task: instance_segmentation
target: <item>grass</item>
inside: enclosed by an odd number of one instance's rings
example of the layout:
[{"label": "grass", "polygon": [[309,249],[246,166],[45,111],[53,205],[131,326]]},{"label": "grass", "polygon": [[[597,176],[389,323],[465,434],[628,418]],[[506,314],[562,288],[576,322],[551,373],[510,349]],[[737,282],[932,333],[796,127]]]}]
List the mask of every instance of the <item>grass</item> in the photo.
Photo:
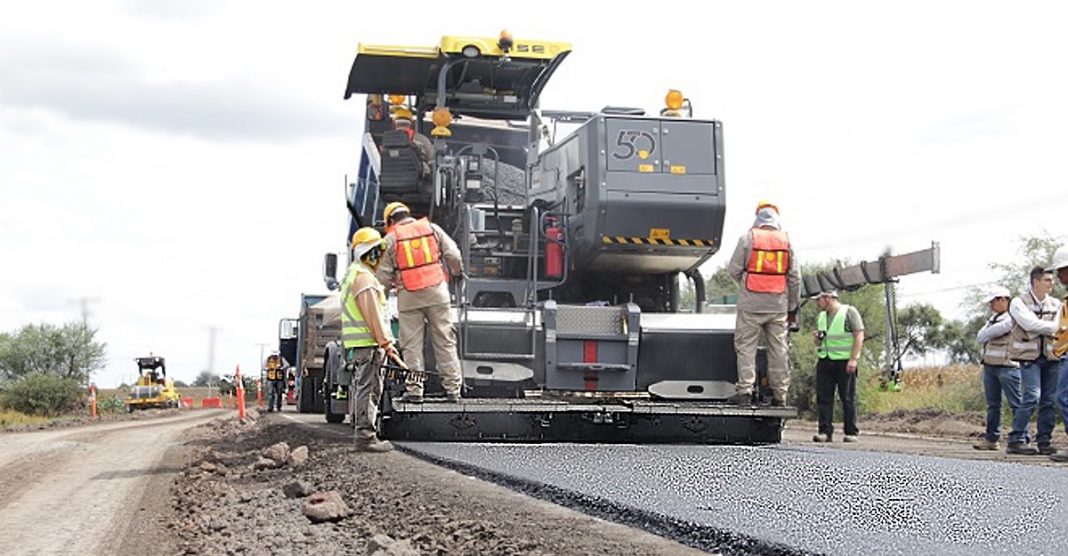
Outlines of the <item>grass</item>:
[{"label": "grass", "polygon": [[902,389],[898,392],[882,391],[879,386],[879,376],[874,373],[862,378],[857,388],[861,414],[883,414],[900,410],[905,411],[927,409],[937,409],[956,413],[985,411],[986,405],[983,391],[981,366],[955,365],[951,366],[907,369],[902,374]]},{"label": "grass", "polygon": [[4,428],[13,426],[34,425],[39,425],[47,423],[55,419],[53,417],[37,416],[31,415],[8,409],[0,410],[0,428]]}]

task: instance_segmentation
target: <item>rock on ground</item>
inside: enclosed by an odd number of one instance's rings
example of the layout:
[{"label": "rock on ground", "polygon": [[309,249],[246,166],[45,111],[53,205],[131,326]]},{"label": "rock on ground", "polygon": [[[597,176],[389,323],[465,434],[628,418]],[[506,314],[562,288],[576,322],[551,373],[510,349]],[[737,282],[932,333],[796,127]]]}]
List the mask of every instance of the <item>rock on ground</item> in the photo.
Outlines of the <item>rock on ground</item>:
[{"label": "rock on ground", "polygon": [[286,484],[283,488],[283,492],[287,498],[302,498],[308,496],[314,492],[313,487],[305,481],[301,480],[297,480]]},{"label": "rock on ground", "polygon": [[327,492],[317,492],[312,494],[305,503],[302,510],[304,515],[313,523],[319,523],[329,521],[337,521],[348,516],[350,512],[348,507],[343,500],[337,491],[329,491]]},{"label": "rock on ground", "polygon": [[279,466],[284,464],[289,457],[290,453],[289,445],[285,442],[279,442],[264,449],[262,453],[263,457],[275,461]]},{"label": "rock on ground", "polygon": [[298,467],[304,465],[309,460],[309,451],[307,445],[301,446],[295,449],[291,452],[287,461],[287,465]]},{"label": "rock on ground", "polygon": [[366,553],[369,556],[419,556],[419,552],[413,548],[407,540],[402,541],[398,541],[384,534],[377,534],[368,541]]}]

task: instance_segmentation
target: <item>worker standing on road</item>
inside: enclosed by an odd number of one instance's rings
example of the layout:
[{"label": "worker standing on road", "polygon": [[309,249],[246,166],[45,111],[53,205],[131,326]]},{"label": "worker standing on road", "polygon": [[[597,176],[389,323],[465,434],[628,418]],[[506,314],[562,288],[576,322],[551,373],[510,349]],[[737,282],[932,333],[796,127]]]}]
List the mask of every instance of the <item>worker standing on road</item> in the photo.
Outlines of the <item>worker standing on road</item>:
[{"label": "worker standing on road", "polygon": [[756,210],[756,219],[751,230],[740,238],[728,266],[729,274],[741,285],[738,298],[735,337],[738,379],[735,395],[728,401],[741,405],[752,405],[756,378],[756,354],[758,341],[763,331],[767,343],[768,357],[768,381],[773,394],[772,406],[785,406],[789,383],[787,326],[796,322],[800,298],[800,275],[787,234],[781,230],[778,207],[768,202],[760,202]]},{"label": "worker standing on road", "polygon": [[[456,347],[456,338],[450,312],[450,298],[446,268],[452,276],[462,275],[462,260],[458,246],[442,229],[425,218],[417,220],[412,217],[409,208],[398,201],[387,206],[384,213],[385,220],[391,228],[385,239],[386,246],[382,264],[375,273],[380,282],[397,287],[400,344],[405,363],[412,369],[425,370],[423,356],[425,330],[428,328],[437,366],[446,395],[446,401],[457,402],[461,399],[462,373]],[[423,401],[423,384],[420,378],[411,377],[406,382],[406,393],[401,397],[402,402],[419,403]]]},{"label": "worker standing on road", "polygon": [[378,404],[383,388],[383,378],[380,370],[387,357],[394,360],[399,358],[387,321],[387,302],[384,288],[374,275],[383,257],[384,243],[379,232],[372,228],[358,229],[352,239],[353,261],[347,270],[341,286],[342,343],[345,350],[346,362],[354,368],[355,382],[355,430],[357,451],[387,452],[393,449],[391,444],[378,438],[376,424]]},{"label": "worker standing on road", "polygon": [[281,411],[282,397],[285,390],[285,383],[286,371],[288,367],[288,362],[277,353],[271,353],[265,362],[264,369],[266,376],[268,388],[268,412]]},{"label": "worker standing on road", "polygon": [[[1055,420],[1055,400],[1059,362],[1052,352],[1054,336],[1060,327],[1056,319],[1061,303],[1050,295],[1053,287],[1053,274],[1041,267],[1031,269],[1029,291],[1011,300],[1009,311],[1014,323],[1011,333],[1010,357],[1021,364],[1021,401],[1013,416],[1013,426],[1006,451],[1011,454],[1033,455],[1037,454],[1052,455],[1057,452],[1051,443]],[[1030,445],[1029,422],[1037,404],[1038,408],[1036,447]]]},{"label": "worker standing on road", "polygon": [[[1059,368],[1056,401],[1059,406],[1066,433],[1068,433],[1068,294],[1062,302],[1058,322],[1059,326],[1053,349],[1053,356],[1059,356]],[[1068,286],[1068,246],[1063,246],[1055,252],[1051,265],[1046,270],[1056,273],[1058,279],[1062,285]],[[1068,451],[1050,455],[1051,460],[1059,462],[1068,462]]]},{"label": "worker standing on road", "polygon": [[1011,333],[1013,322],[1008,312],[1011,295],[1007,288],[996,286],[983,299],[994,313],[977,334],[976,341],[982,345],[983,380],[984,390],[987,406],[986,431],[983,439],[972,446],[977,450],[998,450],[1001,431],[1001,402],[1003,394],[1011,410],[1015,412],[1019,406],[1021,382],[1019,364],[1009,358],[1009,353],[1012,341]]},{"label": "worker standing on road", "polygon": [[818,418],[818,432],[813,438],[813,442],[831,442],[834,430],[832,421],[835,389],[837,390],[843,411],[844,442],[857,442],[858,436],[856,401],[856,382],[859,357],[863,349],[864,325],[859,311],[854,307],[840,303],[835,290],[821,292],[817,297],[817,304],[820,310],[814,335],[818,356],[816,372],[816,383]]}]

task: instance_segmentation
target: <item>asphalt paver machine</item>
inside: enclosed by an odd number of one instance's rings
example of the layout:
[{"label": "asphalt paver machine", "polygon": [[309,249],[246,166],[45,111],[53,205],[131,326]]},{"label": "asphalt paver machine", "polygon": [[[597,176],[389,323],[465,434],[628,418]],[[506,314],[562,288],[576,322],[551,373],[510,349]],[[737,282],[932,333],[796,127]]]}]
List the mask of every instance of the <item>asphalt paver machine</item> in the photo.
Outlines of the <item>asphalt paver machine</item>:
[{"label": "asphalt paver machine", "polygon": [[[663,111],[651,116],[639,109],[608,106],[597,112],[541,111],[538,100],[555,71],[572,51],[568,43],[516,39],[505,33],[498,38],[445,37],[434,47],[360,45],[344,96],[365,95],[366,119],[359,173],[346,192],[351,218],[347,238],[360,226],[381,226],[384,205],[399,199],[446,230],[460,244],[467,276],[454,285],[455,319],[465,386],[462,402],[410,404],[388,399],[382,413],[382,430],[388,438],[448,441],[526,441],[762,443],[779,442],[784,420],[796,415],[795,408],[726,405],[736,380],[733,308],[706,306],[698,268],[722,246],[725,203],[722,123],[693,117],[689,102],[678,90],[668,93]],[[417,149],[390,124],[390,111],[411,110],[417,130],[433,139],[434,159],[421,166]],[[681,307],[680,281],[691,280],[698,296],[694,306]],[[337,260],[328,255],[326,282],[335,288]],[[427,350],[427,367],[433,368],[432,350]]]}]

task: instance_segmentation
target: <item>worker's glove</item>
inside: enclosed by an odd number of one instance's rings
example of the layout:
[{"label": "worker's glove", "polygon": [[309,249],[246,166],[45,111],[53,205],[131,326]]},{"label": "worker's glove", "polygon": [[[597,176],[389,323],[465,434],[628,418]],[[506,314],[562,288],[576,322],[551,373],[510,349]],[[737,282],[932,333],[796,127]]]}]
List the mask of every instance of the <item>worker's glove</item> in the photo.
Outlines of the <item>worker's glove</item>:
[{"label": "worker's glove", "polygon": [[797,309],[788,312],[787,317],[787,322],[788,326],[791,331],[796,332],[800,330],[799,319],[799,311]]},{"label": "worker's glove", "polygon": [[402,359],[400,354],[392,342],[383,347],[387,358],[395,364],[403,368],[407,368]]}]

